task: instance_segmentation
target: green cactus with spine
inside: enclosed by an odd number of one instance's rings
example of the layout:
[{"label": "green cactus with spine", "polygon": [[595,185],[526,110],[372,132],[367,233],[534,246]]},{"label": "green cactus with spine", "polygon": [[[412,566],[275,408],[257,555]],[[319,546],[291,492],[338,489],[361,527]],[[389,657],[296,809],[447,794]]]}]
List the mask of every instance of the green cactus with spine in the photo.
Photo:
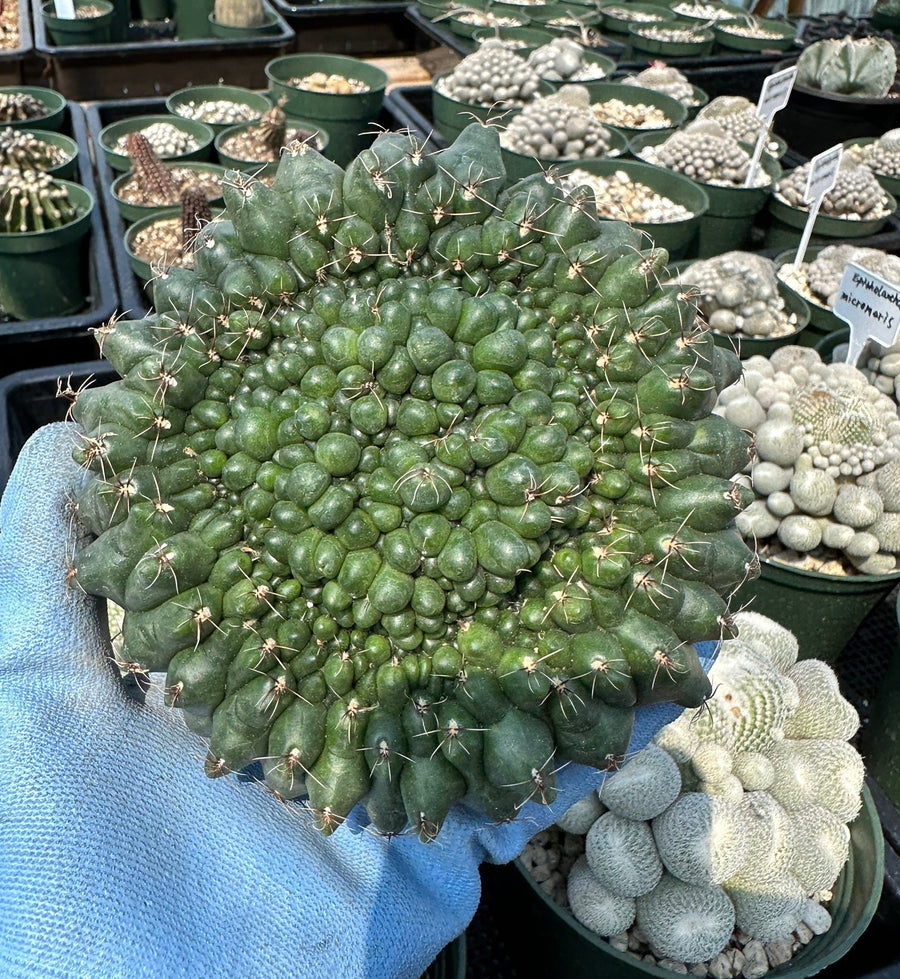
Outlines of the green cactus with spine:
[{"label": "green cactus with spine", "polygon": [[798,61],[797,83],[829,93],[870,98],[879,98],[887,96],[895,82],[898,67],[896,51],[889,40],[876,36],[858,38],[848,37],[817,41],[803,50]]},{"label": "green cactus with spine", "polygon": [[284,800],[307,794],[323,830],[332,831],[360,800],[378,831],[434,838],[452,804],[462,800],[492,820],[512,819],[527,800],[554,801],[554,771],[569,760],[605,769],[620,758],[630,741],[634,706],[666,700],[698,706],[711,692],[693,643],[729,632],[728,597],[748,573],[752,556],[731,524],[748,496],[729,479],[747,460],[748,437],[709,411],[740,368],[733,355],[715,346],[678,290],[657,285],[667,257],[622,223],[598,221],[589,196],[570,197],[541,174],[507,187],[495,130],[473,123],[447,150],[428,154],[410,134],[384,133],[344,170],[302,143],[287,147],[271,188],[246,174],[226,186],[227,219],[208,224],[197,237],[194,271],[171,268],[154,282],[155,316],[98,329],[103,351],[123,380],[79,395],[72,412],[83,429],[75,458],[94,474],[76,497],[78,519],[96,537],[75,556],[74,581],[124,608],[124,656],[146,671],[167,671],[168,699],[209,742],[208,775],[221,775],[261,758],[267,785]]},{"label": "green cactus with spine", "polygon": [[261,0],[216,0],[214,9],[216,22],[224,26],[244,28],[260,27],[265,21],[265,14]]},{"label": "green cactus with spine", "polygon": [[65,151],[60,147],[24,130],[8,127],[0,130],[0,166],[9,166],[21,170],[49,170],[63,163],[67,157]]}]

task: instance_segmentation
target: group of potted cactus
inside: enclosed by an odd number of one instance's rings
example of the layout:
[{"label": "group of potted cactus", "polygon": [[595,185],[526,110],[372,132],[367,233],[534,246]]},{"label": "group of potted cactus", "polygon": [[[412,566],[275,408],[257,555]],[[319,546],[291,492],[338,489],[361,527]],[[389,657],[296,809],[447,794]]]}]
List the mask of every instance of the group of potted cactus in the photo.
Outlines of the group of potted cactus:
[{"label": "group of potted cactus", "polygon": [[[434,83],[434,121],[449,145],[433,151],[424,134],[365,133],[383,105],[387,75],[361,61],[299,53],[269,62],[267,94],[235,86],[190,87],[168,97],[165,116],[121,108],[93,132],[111,228],[123,223],[136,274],[151,284],[154,314],[97,326],[103,353],[125,380],[74,397],[87,448],[75,450],[91,477],[79,491],[78,516],[94,539],[73,561],[82,588],[125,608],[123,632],[129,666],[164,675],[171,702],[209,745],[206,772],[215,777],[262,759],[265,781],[286,805],[305,792],[323,830],[335,833],[358,802],[377,831],[434,840],[449,809],[462,801],[492,820],[513,819],[528,800],[553,805],[556,766],[579,762],[607,772],[602,788],[574,805],[525,853],[522,888],[543,892],[528,919],[537,946],[563,922],[573,968],[612,974],[747,976],[810,975],[844,955],[875,914],[883,866],[879,823],[853,740],[860,721],[830,668],[858,622],[848,606],[864,591],[870,608],[900,581],[900,422],[895,388],[900,352],[874,349],[863,374],[803,345],[815,286],[827,323],[829,253],[820,241],[805,265],[744,252],[762,208],[805,210],[780,162],[787,147],[770,133],[756,182],[744,187],[760,124],[746,98],[710,98],[670,65],[611,80],[617,64],[571,37],[510,49],[495,25],[474,53]],[[16,319],[67,314],[85,301],[57,270],[64,247],[77,254],[95,204],[77,184],[29,167],[66,164],[53,151],[22,96],[5,110],[19,140],[4,136],[0,90],[0,309]],[[872,233],[895,211],[900,137],[871,133],[852,141],[854,170],[835,191],[830,221],[840,221],[845,198],[869,209],[841,226]],[[885,97],[897,68],[881,44],[859,57],[849,47],[805,52],[801,85]],[[626,759],[634,707],[671,699],[685,712],[640,753]],[[806,618],[771,596],[777,583],[798,578],[826,592],[832,648],[823,643],[821,610]],[[216,0],[205,16],[210,32],[266,29],[260,5]],[[616,17],[643,6],[619,2],[580,19],[615,39]],[[767,27],[739,16],[716,18],[716,30],[750,41]],[[727,639],[709,675],[694,643]],[[683,3],[670,14],[711,20],[706,4]],[[853,253],[888,278],[899,272],[891,260]],[[144,5],[147,15],[179,17],[177,1]],[[148,238],[163,241],[160,254],[137,254]],[[696,31],[665,13],[665,31]],[[525,3],[491,11],[512,20]],[[43,284],[20,287],[26,266]],[[19,306],[26,294],[54,307]]]}]

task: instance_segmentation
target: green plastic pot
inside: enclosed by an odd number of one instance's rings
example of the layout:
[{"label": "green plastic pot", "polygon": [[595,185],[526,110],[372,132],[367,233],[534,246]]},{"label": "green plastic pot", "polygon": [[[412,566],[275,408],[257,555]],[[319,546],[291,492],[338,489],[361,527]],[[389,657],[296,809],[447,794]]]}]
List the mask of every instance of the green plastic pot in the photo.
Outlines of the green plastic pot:
[{"label": "green plastic pot", "polygon": [[274,11],[264,8],[264,21],[261,25],[250,27],[237,27],[218,23],[213,12],[208,15],[211,37],[229,40],[238,40],[277,33],[280,29],[278,18]]},{"label": "green plastic pot", "polygon": [[[889,213],[879,218],[871,220],[851,220],[825,215],[820,212],[814,223],[810,244],[837,243],[841,240],[866,237],[877,234],[885,225],[891,213],[897,209],[897,200],[888,193]],[[786,204],[773,195],[768,204],[771,221],[765,235],[763,247],[767,249],[786,249],[799,244],[808,215],[808,210]]]},{"label": "green plastic pot", "polygon": [[562,173],[577,168],[606,177],[622,170],[633,180],[645,184],[657,192],[687,207],[692,213],[691,217],[681,221],[649,224],[635,222],[631,226],[647,235],[658,247],[665,248],[673,260],[684,257],[694,243],[699,230],[700,221],[709,206],[708,197],[702,188],[687,177],[637,161],[625,159],[598,159],[582,161],[560,168]]},{"label": "green plastic pot", "polygon": [[[673,972],[614,948],[605,940],[586,928],[569,912],[550,899],[517,860],[506,871],[503,908],[497,910],[501,939],[512,942],[528,936],[529,962],[533,964],[533,975],[547,975],[559,979],[584,979],[589,976],[607,979],[634,979],[644,976],[672,979]],[[881,893],[884,874],[884,841],[876,807],[868,787],[864,786],[862,794],[863,809],[850,826],[850,853],[848,861],[836,883],[828,906],[833,920],[832,927],[823,935],[815,937],[786,963],[771,969],[766,975],[775,979],[807,979],[846,955],[864,932],[873,918]]]},{"label": "green plastic pot", "polygon": [[[496,4],[490,4],[485,10],[499,17],[508,18],[517,21],[516,27],[528,27],[531,22],[530,9],[523,6]],[[471,39],[476,31],[482,30],[485,25],[470,23],[460,20],[458,16],[451,16],[443,20],[450,32],[458,36]]]},{"label": "green plastic pot", "polygon": [[[715,345],[734,351],[742,361],[754,355],[769,356],[781,346],[800,344],[800,339],[809,322],[809,307],[800,296],[779,282],[778,290],[787,310],[797,315],[798,327],[793,333],[775,338],[746,336],[740,333],[730,334],[721,333],[711,330]],[[695,260],[675,262],[670,268],[678,274],[684,284],[690,284],[689,269]]]},{"label": "green plastic pot", "polygon": [[45,105],[46,111],[43,115],[21,120],[3,121],[2,127],[23,128],[28,129],[38,127],[43,130],[52,131],[58,131],[61,127],[65,116],[66,100],[61,94],[49,88],[33,86],[17,86],[0,87],[0,95],[7,94],[22,93],[30,95]]},{"label": "green plastic pot", "polygon": [[[501,153],[509,181],[515,181],[543,170],[550,166],[574,168],[593,161],[570,159],[541,160],[533,155],[520,153],[501,147]],[[627,152],[628,144],[627,139],[620,133],[610,128],[611,139],[610,154],[602,159],[613,160],[618,160],[623,158]]]},{"label": "green plastic pot", "polygon": [[515,52],[526,58],[531,53],[538,48],[550,42],[556,35],[545,30],[532,27],[508,28],[502,27],[498,28],[479,28],[471,35],[477,45],[486,40],[497,38],[501,40],[516,40],[524,42],[524,46],[515,48]]},{"label": "green plastic pot", "polygon": [[742,584],[737,594],[741,607],[751,603],[752,610],[773,619],[791,630],[799,640],[800,658],[817,658],[830,663],[836,661],[863,620],[900,582],[900,572],[883,575],[856,575],[840,576],[802,570],[770,560],[762,560],[760,577]]},{"label": "green plastic pot", "polygon": [[157,21],[166,19],[172,17],[173,13],[173,7],[172,0],[139,0],[138,6],[141,20]]},{"label": "green plastic pot", "polygon": [[97,16],[83,19],[73,18],[63,18],[56,15],[54,0],[48,0],[42,6],[41,10],[45,28],[53,44],[60,46],[102,44],[109,44],[112,39],[112,28],[115,12],[113,4],[107,0],[74,0],[75,10],[90,3],[100,8],[102,13]]},{"label": "green plastic pot", "polygon": [[[627,35],[631,24],[639,24],[645,26],[650,23],[660,23],[671,18],[671,14],[658,5],[649,3],[632,3],[627,0],[612,0],[612,2],[601,4],[599,8],[602,18],[602,24],[606,30],[623,35]],[[642,20],[637,22],[631,17],[626,15],[626,11],[641,14],[651,15],[656,18],[653,22]]]},{"label": "green plastic pot", "polygon": [[511,117],[522,109],[517,106],[505,110],[494,106],[485,106],[480,104],[461,102],[443,94],[439,91],[436,84],[447,74],[443,73],[435,76],[432,86],[432,116],[436,130],[450,143],[474,120],[496,123],[507,123]]},{"label": "green plastic pot", "polygon": [[[255,121],[272,108],[272,104],[266,95],[243,87],[223,85],[206,85],[185,88],[175,92],[166,99],[166,107],[169,112],[181,118],[188,118],[179,112],[179,107],[192,102],[198,102],[224,100],[247,106],[254,112],[253,118],[245,121],[250,122]],[[214,133],[222,132],[236,123],[216,123],[206,122]]]},{"label": "green plastic pot", "polygon": [[209,15],[213,12],[215,0],[174,0],[174,16],[177,27],[177,37],[182,40],[211,37]]},{"label": "green plastic pot", "polygon": [[64,161],[46,171],[56,178],[66,180],[74,180],[76,172],[76,162],[79,150],[77,142],[72,138],[59,132],[30,128],[23,130],[43,142],[62,149],[65,154]]},{"label": "green plastic pot", "polygon": [[[900,197],[900,177],[892,177],[880,174],[872,170],[873,174],[884,189],[896,199]],[[877,142],[878,137],[864,137],[844,141],[843,145],[846,150],[854,146],[862,146]]]},{"label": "green plastic pot", "polygon": [[[789,286],[785,285],[786,289],[793,295],[807,302],[810,313],[810,323],[804,334],[800,345],[817,346],[820,340],[826,336],[847,326],[831,310],[817,303],[808,301]],[[792,263],[796,254],[796,245],[793,249],[779,253],[774,260],[777,268],[783,265]],[[817,256],[826,245],[818,245],[807,249],[804,261],[809,262]]]},{"label": "green plastic pot", "polygon": [[211,127],[201,122],[172,115],[159,114],[129,117],[105,126],[98,135],[100,146],[108,164],[114,171],[125,172],[131,168],[131,162],[127,154],[115,152],[113,148],[121,136],[143,129],[155,123],[163,122],[171,124],[195,137],[200,142],[196,149],[178,155],[160,157],[167,162],[194,160],[207,160],[211,157],[215,135]]},{"label": "green plastic pot", "polygon": [[[796,24],[745,16],[728,21],[718,22],[712,27],[717,44],[723,49],[750,52],[759,52],[773,50],[784,51],[793,47],[796,40]],[[779,35],[774,38],[754,38],[737,35],[728,30],[728,25],[747,25],[754,24],[764,30]]]},{"label": "green plastic pot", "polygon": [[[679,21],[691,24],[699,24],[708,25],[711,23],[710,18],[702,15],[697,15],[678,11],[676,8],[680,5],[680,0],[675,0],[669,5],[672,15]],[[736,17],[746,16],[746,12],[743,7],[733,4],[715,1],[715,5],[719,10],[726,11],[732,14]]]},{"label": "green plastic pot", "polygon": [[[762,211],[770,197],[773,184],[781,175],[782,169],[776,160],[763,153],[759,164],[771,180],[766,186],[750,188],[719,186],[699,181],[694,181],[704,189],[709,199],[709,209],[702,219],[697,246],[697,258],[704,258],[743,248],[749,241],[756,215]],[[643,147],[657,145],[665,140],[666,136],[653,133],[632,136],[629,141],[632,153],[640,159]],[[753,148],[745,144],[741,144],[748,153],[752,153]]]},{"label": "green plastic pot", "polygon": [[[274,161],[263,162],[256,160],[246,160],[230,155],[222,149],[223,144],[233,135],[240,133],[255,124],[250,122],[229,127],[217,134],[214,144],[220,163],[230,168],[259,175],[273,172],[277,168],[278,162]],[[319,140],[319,149],[325,156],[329,155],[326,151],[329,144],[329,133],[317,121],[306,119],[299,119],[290,117],[286,120],[288,130],[301,128],[315,132]]]},{"label": "green plastic pot", "polygon": [[687,109],[683,103],[663,93],[650,89],[632,85],[625,85],[616,81],[579,82],[582,87],[587,89],[592,105],[612,99],[617,99],[629,105],[644,104],[656,106],[664,113],[671,124],[663,128],[650,130],[614,125],[601,120],[604,126],[616,129],[630,139],[634,136],[651,132],[663,138],[682,126],[687,118]]},{"label": "green plastic pot", "polygon": [[[140,205],[123,200],[119,194],[120,189],[132,175],[130,171],[117,176],[111,185],[111,191],[121,216],[126,223],[132,223],[146,217],[152,216],[172,205]],[[206,162],[182,162],[177,166],[200,172],[213,172],[223,179],[227,169],[223,165]],[[210,205],[214,208],[224,206],[223,197],[220,195],[210,200]]]},{"label": "green plastic pot", "polygon": [[[267,64],[265,70],[273,100],[286,97],[285,112],[289,115],[310,120],[322,125],[330,134],[329,156],[341,165],[345,165],[368,144],[369,138],[363,133],[379,115],[382,109],[388,76],[382,69],[352,57],[339,55],[314,53],[289,55],[274,59]],[[369,91],[353,94],[335,94],[304,91],[287,84],[289,78],[306,76],[314,72],[333,73],[360,80],[369,86]]]},{"label": "green plastic pot", "polygon": [[632,54],[638,53],[662,56],[664,60],[676,57],[702,57],[711,53],[715,43],[715,37],[711,30],[691,28],[689,23],[685,21],[670,20],[654,26],[662,26],[681,29],[686,28],[691,29],[694,36],[692,40],[678,41],[660,40],[643,36],[639,33],[642,28],[636,25],[628,29],[628,41]]},{"label": "green plastic pot", "polygon": [[88,287],[86,252],[82,242],[91,229],[92,214],[95,203],[93,196],[79,184],[62,181],[68,189],[70,199],[80,214],[76,219],[62,227],[40,232],[0,234],[0,306],[16,319],[25,320],[64,316],[78,311],[84,306]]},{"label": "green plastic pot", "polygon": [[[180,216],[182,212],[180,205],[161,209],[155,213],[136,221],[125,230],[123,241],[131,269],[140,280],[152,302],[152,281],[155,277],[156,273],[149,263],[135,254],[133,248],[133,243],[137,235],[146,228],[155,222],[166,219]],[[225,211],[213,209],[213,220]]]}]

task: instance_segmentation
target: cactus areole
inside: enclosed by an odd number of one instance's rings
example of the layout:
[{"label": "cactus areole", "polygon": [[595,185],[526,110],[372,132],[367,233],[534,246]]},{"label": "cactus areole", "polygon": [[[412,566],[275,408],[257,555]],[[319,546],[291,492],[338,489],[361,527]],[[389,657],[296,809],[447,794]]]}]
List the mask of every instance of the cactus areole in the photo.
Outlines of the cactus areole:
[{"label": "cactus areole", "polygon": [[205,226],[197,238],[194,271],[172,268],[154,281],[155,315],[141,321],[109,323],[97,334],[122,380],[78,395],[72,411],[83,430],[75,456],[92,474],[76,497],[78,519],[96,537],[77,554],[73,575],[80,586],[123,607],[125,657],[141,671],[167,671],[167,697],[209,742],[207,772],[214,777],[261,759],[268,786],[284,800],[305,794],[323,829],[332,831],[360,800],[382,834],[411,830],[430,841],[459,799],[491,820],[512,819],[527,800],[554,801],[554,773],[567,762],[614,766],[629,744],[635,706],[666,700],[698,706],[711,690],[692,643],[729,631],[728,598],[748,573],[751,555],[731,523],[748,499],[730,479],[747,462],[748,436],[710,412],[719,390],[736,380],[740,363],[693,323],[693,309],[677,289],[657,285],[667,257],[622,223],[598,221],[589,194],[567,195],[542,173],[507,187],[496,132],[475,123],[448,149],[429,155],[408,134],[384,133],[345,170],[298,142],[283,154],[272,188],[244,174],[225,188],[228,219]]}]

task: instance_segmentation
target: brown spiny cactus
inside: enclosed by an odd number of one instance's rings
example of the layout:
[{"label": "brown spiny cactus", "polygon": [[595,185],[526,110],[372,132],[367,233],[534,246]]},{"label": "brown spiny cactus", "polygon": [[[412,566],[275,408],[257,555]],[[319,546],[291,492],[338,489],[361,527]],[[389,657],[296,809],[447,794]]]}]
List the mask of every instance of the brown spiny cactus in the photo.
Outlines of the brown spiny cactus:
[{"label": "brown spiny cactus", "polygon": [[126,149],[139,184],[150,197],[165,201],[177,201],[178,191],[170,171],[158,156],[149,140],[141,132],[133,132],[127,135]]},{"label": "brown spiny cactus", "polygon": [[210,206],[205,194],[199,187],[186,187],[181,194],[182,220],[182,249],[185,254],[193,251],[197,237],[202,228],[212,220],[212,216]]}]

